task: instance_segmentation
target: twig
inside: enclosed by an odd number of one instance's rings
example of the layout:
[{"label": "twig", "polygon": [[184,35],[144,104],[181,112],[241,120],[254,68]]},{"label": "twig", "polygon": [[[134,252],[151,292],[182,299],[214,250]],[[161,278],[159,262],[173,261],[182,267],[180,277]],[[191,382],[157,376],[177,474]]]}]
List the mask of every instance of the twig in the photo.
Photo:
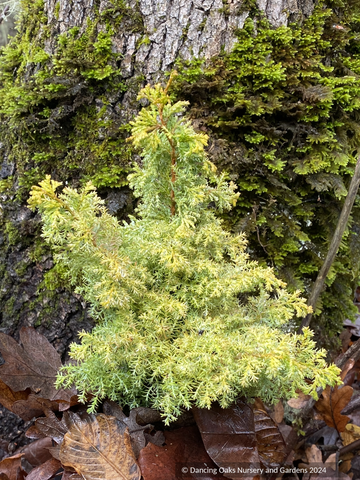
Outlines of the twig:
[{"label": "twig", "polygon": [[355,441],[346,446],[342,447],[339,451],[339,456],[345,455],[347,453],[355,450],[359,450],[360,448],[360,439],[359,439]]},{"label": "twig", "polygon": [[4,20],[5,18],[6,20],[6,17],[10,8],[9,5],[6,5],[0,16],[0,25]]},{"label": "twig", "polygon": [[[316,304],[321,293],[327,276],[336,256],[351,212],[360,183],[360,156],[357,161],[354,173],[350,185],[349,190],[342,209],[327,255],[314,284],[308,300],[308,306],[311,306],[313,311],[315,310]],[[309,313],[302,321],[299,331],[301,334],[302,329],[310,324],[312,317],[312,313]]]},{"label": "twig", "polygon": [[335,360],[335,364],[341,369],[343,369],[346,363],[349,359],[351,359],[356,363],[360,358],[360,339],[359,339],[351,345],[351,347],[345,352],[339,356]]},{"label": "twig", "polygon": [[[176,211],[176,203],[175,196],[174,187],[176,180],[176,161],[177,159],[175,142],[173,140],[169,132],[168,132],[166,123],[163,117],[163,111],[164,105],[159,103],[158,108],[161,125],[170,145],[171,149],[171,184],[172,186],[170,194],[171,200],[171,216],[174,216]],[[164,91],[164,93],[166,96],[173,80],[177,75],[177,71],[173,71],[170,76],[169,80]]]}]

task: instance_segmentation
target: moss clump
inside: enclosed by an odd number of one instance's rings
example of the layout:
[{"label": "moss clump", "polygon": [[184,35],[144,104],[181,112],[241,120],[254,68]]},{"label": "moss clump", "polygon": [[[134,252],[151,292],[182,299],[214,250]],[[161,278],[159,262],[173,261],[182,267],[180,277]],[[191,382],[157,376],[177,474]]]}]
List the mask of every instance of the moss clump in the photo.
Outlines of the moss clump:
[{"label": "moss clump", "polygon": [[[126,133],[120,105],[124,93],[130,89],[138,89],[137,80],[125,82],[120,73],[120,57],[113,51],[112,38],[115,28],[119,29],[124,22],[134,30],[141,31],[140,13],[128,8],[122,0],[113,1],[113,8],[101,12],[97,11],[93,20],[88,20],[84,29],[73,28],[61,34],[49,23],[45,13],[43,0],[22,0],[21,13],[17,26],[18,33],[0,53],[0,134],[8,162],[16,164],[15,174],[0,181],[3,211],[0,225],[4,239],[0,247],[0,258],[5,265],[11,264],[13,254],[17,257],[15,272],[5,272],[1,279],[0,304],[9,306],[0,317],[4,324],[16,323],[27,308],[36,311],[42,311],[44,305],[56,310],[55,296],[66,284],[57,270],[50,269],[42,283],[40,274],[36,281],[38,287],[37,298],[31,302],[16,302],[19,311],[15,311],[8,302],[10,295],[17,299],[21,297],[28,273],[39,262],[42,266],[42,271],[51,268],[46,260],[49,251],[38,234],[34,220],[34,228],[30,233],[12,221],[14,210],[20,207],[31,186],[50,172],[63,181],[76,185],[90,179],[101,189],[123,187],[129,168],[132,149],[125,141]],[[61,4],[56,2],[54,17],[59,18]],[[37,319],[51,318],[51,314],[45,310]],[[48,42],[51,36],[51,52]]]},{"label": "moss clump", "polygon": [[[201,60],[180,64],[176,96],[190,100],[192,117],[198,119],[198,127],[216,136],[210,148],[214,161],[229,172],[240,188],[241,196],[236,208],[227,218],[228,224],[236,231],[246,231],[250,240],[249,250],[260,260],[275,267],[280,275],[293,289],[300,288],[308,292],[320,267],[336,224],[358,153],[360,141],[360,64],[359,9],[357,5],[343,4],[331,9],[320,3],[309,18],[294,24],[273,29],[259,13],[255,19],[248,18],[243,29],[237,32],[238,40],[232,52],[213,59],[206,64]],[[347,231],[337,259],[327,280],[327,288],[317,309],[318,325],[326,325],[326,336],[336,333],[341,320],[352,313],[352,286],[358,279],[359,271],[353,262],[353,232]],[[359,220],[359,208],[355,205],[352,222]]]},{"label": "moss clump", "polygon": [[[115,26],[120,20],[111,9],[98,14],[94,21],[88,20],[86,29],[82,31],[75,27],[60,35],[51,35],[56,44],[51,55],[44,50],[46,40],[50,33],[44,14],[43,0],[34,2],[24,1],[22,15],[18,26],[19,34],[0,52],[0,117],[2,121],[1,133],[9,150],[9,160],[16,159],[20,190],[18,196],[21,200],[32,184],[51,171],[56,171],[60,179],[68,180],[70,169],[72,179],[89,178],[96,174],[95,183],[100,186],[103,177],[105,186],[120,186],[124,183],[131,155],[130,148],[124,141],[125,134],[121,130],[121,120],[108,111],[110,106],[106,93],[110,90],[115,101],[119,101],[128,88],[119,71],[119,55],[113,52],[112,41]],[[120,9],[123,20],[129,12],[122,2],[117,2],[113,9]]]}]

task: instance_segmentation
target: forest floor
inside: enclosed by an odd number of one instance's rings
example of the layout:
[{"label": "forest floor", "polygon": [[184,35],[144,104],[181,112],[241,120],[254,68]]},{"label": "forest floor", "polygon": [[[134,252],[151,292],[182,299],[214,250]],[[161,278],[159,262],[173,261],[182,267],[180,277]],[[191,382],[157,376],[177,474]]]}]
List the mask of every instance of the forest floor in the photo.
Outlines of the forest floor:
[{"label": "forest floor", "polygon": [[123,409],[114,402],[107,400],[99,407],[96,414],[87,414],[85,405],[79,403],[75,390],[56,390],[53,385],[57,371],[61,365],[60,356],[46,338],[31,327],[24,327],[20,333],[20,345],[11,337],[0,332],[0,352],[5,362],[0,367],[0,420],[2,427],[0,435],[0,479],[4,480],[97,479],[155,480],[220,479],[276,479],[315,480],[329,478],[360,479],[360,341],[353,335],[357,328],[356,323],[345,327],[341,336],[342,351],[335,362],[341,369],[342,385],[322,391],[317,401],[303,394],[286,402],[281,400],[274,406],[265,405],[259,398],[247,403],[243,398],[228,409],[222,409],[216,404],[209,410],[192,409],[183,413],[177,421],[166,428],[159,412],[149,408]]}]

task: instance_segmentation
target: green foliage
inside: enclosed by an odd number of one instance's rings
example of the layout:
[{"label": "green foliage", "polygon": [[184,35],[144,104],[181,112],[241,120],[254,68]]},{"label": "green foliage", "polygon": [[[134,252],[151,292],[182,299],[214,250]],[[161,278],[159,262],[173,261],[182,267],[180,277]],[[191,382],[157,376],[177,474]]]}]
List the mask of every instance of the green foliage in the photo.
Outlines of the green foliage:
[{"label": "green foliage", "polygon": [[150,405],[161,410],[167,422],[176,419],[182,409],[195,405],[208,408],[217,400],[225,408],[240,395],[259,396],[267,401],[295,396],[297,389],[316,396],[316,387],[337,383],[338,369],[334,366],[327,367],[324,360],[325,352],[316,350],[309,328],[301,336],[288,333],[288,323],[295,314],[301,316],[308,311],[298,292],[290,293],[270,269],[248,259],[244,234],[229,234],[215,213],[229,211],[239,198],[232,182],[227,182],[225,173],[217,175],[215,166],[209,161],[204,150],[208,136],[196,133],[184,115],[185,102],[171,103],[167,91],[159,86],[145,87],[138,97],[148,99],[150,106],[142,110],[132,125],[132,141],[142,152],[142,166],[136,166],[129,180],[136,196],[140,198],[137,217],[122,225],[108,214],[93,185],[89,182],[80,192],[66,187],[59,196],[54,192],[61,184],[48,177],[32,190],[29,206],[40,210],[43,221],[43,236],[52,246],[62,273],[90,305],[92,316],[99,321],[92,333],[81,333],[81,345],[72,344],[71,355],[78,363],[65,366],[58,379],[58,385],[76,384],[84,401],[90,391],[94,395],[92,409],[105,395],[133,407],[140,404]]},{"label": "green foliage", "polygon": [[[120,75],[117,63],[120,57],[114,52],[112,41],[116,20],[98,15],[93,21],[88,20],[86,29],[81,32],[75,27],[58,36],[47,23],[42,0],[31,1],[23,0],[21,15],[18,25],[18,34],[0,53],[0,100],[1,136],[7,147],[9,160],[16,160],[20,188],[16,195],[20,199],[27,195],[30,186],[50,172],[56,170],[59,179],[67,180],[71,169],[71,177],[79,182],[79,177],[93,178],[97,186],[118,186],[124,183],[131,156],[131,148],[124,143],[124,136],[120,133],[121,122],[108,115],[105,93],[110,89],[119,98],[128,88]],[[55,43],[54,54],[50,55],[44,50],[45,41],[51,33]],[[99,31],[98,24],[101,19],[107,26]],[[109,178],[114,172],[117,177],[110,183]],[[61,4],[56,3],[58,12]]]},{"label": "green foliage", "polygon": [[102,11],[100,15],[101,19],[111,23],[115,28],[119,28],[125,20],[127,27],[129,31],[136,32],[144,32],[143,18],[139,10],[130,6],[126,0],[112,0]]},{"label": "green foliage", "polygon": [[[324,258],[337,221],[359,151],[360,139],[359,119],[360,77],[359,10],[358,3],[345,3],[330,10],[320,3],[308,19],[274,29],[259,13],[255,19],[248,18],[243,29],[237,31],[238,41],[231,52],[215,58],[205,65],[201,60],[180,63],[176,97],[190,101],[190,114],[213,139],[210,148],[214,162],[222,169],[226,169],[239,188],[241,195],[236,207],[226,218],[229,227],[236,231],[245,231],[249,239],[249,250],[259,260],[275,267],[278,274],[294,289],[304,289],[308,293]],[[353,314],[352,295],[353,283],[358,281],[359,270],[353,260],[360,252],[352,250],[354,233],[346,232],[333,273],[316,314],[324,313],[316,321],[327,336],[337,333],[340,323],[345,316]],[[360,211],[357,204],[353,211],[352,222],[358,223]]]},{"label": "green foliage", "polygon": [[[121,15],[105,9],[101,15],[95,6],[95,17],[86,24],[84,30],[71,29],[60,35],[45,13],[44,0],[22,0],[17,25],[17,34],[0,52],[0,132],[3,156],[10,163],[16,164],[15,175],[0,181],[1,204],[0,227],[4,240],[0,244],[0,303],[2,307],[2,327],[12,329],[30,312],[36,312],[38,322],[48,322],[58,309],[60,289],[62,302],[71,302],[63,292],[67,285],[56,266],[46,274],[43,282],[39,284],[41,278],[34,278],[38,288],[34,301],[25,302],[29,273],[37,262],[48,265],[49,248],[41,237],[33,220],[25,221],[23,226],[13,222],[13,213],[27,197],[31,186],[39,182],[50,172],[59,179],[74,185],[80,185],[91,179],[103,195],[105,188],[119,188],[125,184],[133,148],[125,142],[125,133],[120,103],[116,115],[112,114],[116,102],[120,102],[125,91],[133,89],[137,92],[139,79],[128,79],[126,85],[119,70],[119,57],[112,44],[113,29],[122,28],[123,23],[132,24],[139,32],[141,25],[137,9],[125,9],[125,1],[115,0],[111,3],[115,9],[121,9]],[[55,19],[59,17],[62,2],[56,1],[54,7]],[[46,46],[51,35],[51,54]],[[109,105],[109,91],[114,103]],[[19,301],[10,302],[10,296]],[[27,270],[26,275],[19,275]]]},{"label": "green foliage", "polygon": [[6,192],[11,188],[13,183],[13,179],[11,175],[10,177],[9,177],[5,179],[0,180],[0,193],[2,193]]}]

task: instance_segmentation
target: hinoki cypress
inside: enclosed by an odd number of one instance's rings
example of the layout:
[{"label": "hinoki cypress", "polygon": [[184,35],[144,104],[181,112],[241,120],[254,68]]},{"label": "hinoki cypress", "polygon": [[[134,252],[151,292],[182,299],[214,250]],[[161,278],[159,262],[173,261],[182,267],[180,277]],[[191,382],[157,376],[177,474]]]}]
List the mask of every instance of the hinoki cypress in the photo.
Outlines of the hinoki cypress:
[{"label": "hinoki cypress", "polygon": [[305,328],[302,336],[289,333],[288,322],[296,315],[302,317],[308,312],[305,300],[287,290],[285,284],[275,276],[272,270],[248,259],[245,235],[233,235],[226,231],[216,213],[232,209],[239,195],[224,173],[219,175],[205,153],[206,135],[196,133],[184,115],[186,102],[171,103],[166,87],[143,88],[138,97],[148,99],[150,105],[142,110],[132,125],[132,141],[142,152],[142,165],[136,165],[129,179],[135,195],[140,198],[137,215],[122,225],[109,215],[91,182],[80,192],[67,187],[58,196],[55,191],[61,185],[48,177],[32,190],[29,205],[40,210],[43,221],[43,236],[53,247],[55,260],[61,263],[69,281],[89,304],[91,314],[99,322],[91,333],[81,332],[81,344],[72,344],[71,357],[77,362],[65,366],[59,374],[57,386],[75,384],[84,401],[91,392],[93,411],[101,399],[108,397],[130,406],[148,405],[161,410],[167,422],[175,420],[183,408],[208,407],[216,400],[225,408],[239,396],[260,397],[266,401],[294,397],[299,390],[316,396],[316,387],[336,384],[339,369],[326,365],[324,351],[316,349],[309,329]]}]

